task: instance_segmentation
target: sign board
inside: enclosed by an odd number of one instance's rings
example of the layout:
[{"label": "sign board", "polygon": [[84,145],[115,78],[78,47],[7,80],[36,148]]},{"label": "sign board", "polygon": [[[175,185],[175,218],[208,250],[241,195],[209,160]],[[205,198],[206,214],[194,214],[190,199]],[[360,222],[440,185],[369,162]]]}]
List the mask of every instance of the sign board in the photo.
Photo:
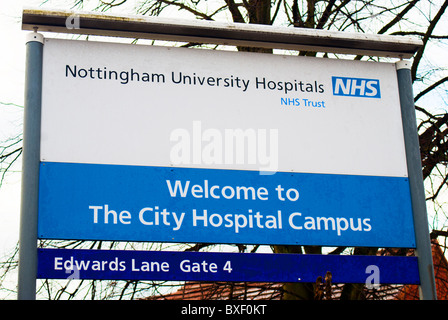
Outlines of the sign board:
[{"label": "sign board", "polygon": [[[332,272],[332,283],[388,283],[419,284],[417,257],[364,256],[314,255],[280,254],[250,254],[228,253],[147,251],[111,250],[47,249],[38,249],[39,265],[38,278],[68,279],[127,280],[219,281],[306,282],[314,283],[319,276],[325,277],[327,271]],[[375,281],[371,278],[376,270]]]},{"label": "sign board", "polygon": [[415,243],[395,64],[191,49],[46,39],[44,54],[39,215],[38,237],[52,239],[86,239],[140,241],[323,245],[339,246],[414,247]]}]

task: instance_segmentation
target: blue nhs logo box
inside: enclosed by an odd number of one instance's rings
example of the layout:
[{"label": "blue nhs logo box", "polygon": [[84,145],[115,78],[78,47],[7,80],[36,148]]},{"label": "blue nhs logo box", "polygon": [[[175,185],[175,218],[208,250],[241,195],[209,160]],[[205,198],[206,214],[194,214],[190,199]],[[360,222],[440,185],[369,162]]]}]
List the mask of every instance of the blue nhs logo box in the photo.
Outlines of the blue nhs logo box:
[{"label": "blue nhs logo box", "polygon": [[332,76],[333,95],[344,96],[362,97],[373,98],[381,98],[380,85],[380,81],[377,79],[351,78],[352,77],[340,77]]}]

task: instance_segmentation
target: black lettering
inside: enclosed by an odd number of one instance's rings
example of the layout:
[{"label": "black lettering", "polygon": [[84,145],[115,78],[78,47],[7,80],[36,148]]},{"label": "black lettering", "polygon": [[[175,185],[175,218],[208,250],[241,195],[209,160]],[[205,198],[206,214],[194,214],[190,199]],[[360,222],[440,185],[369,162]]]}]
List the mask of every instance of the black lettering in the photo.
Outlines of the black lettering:
[{"label": "black lettering", "polygon": [[72,76],[72,77],[76,77],[76,73],[77,67],[78,66],[74,65],[74,69],[73,71],[69,65],[66,65],[66,77],[68,77],[68,72],[70,72]]}]

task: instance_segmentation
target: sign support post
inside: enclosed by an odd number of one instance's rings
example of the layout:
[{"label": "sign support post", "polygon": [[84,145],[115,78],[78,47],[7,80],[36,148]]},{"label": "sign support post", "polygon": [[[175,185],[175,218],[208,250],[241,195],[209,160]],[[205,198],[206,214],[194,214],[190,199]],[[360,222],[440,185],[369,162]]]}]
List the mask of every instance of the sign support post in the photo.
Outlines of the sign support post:
[{"label": "sign support post", "polygon": [[41,111],[42,77],[43,45],[43,36],[36,32],[27,35],[26,70],[24,112],[23,154],[21,212],[20,217],[19,256],[18,283],[18,300],[34,300],[36,296],[37,254],[38,189],[39,177],[40,143]]},{"label": "sign support post", "polygon": [[437,300],[431,245],[430,241],[424,188],[422,170],[421,159],[416,120],[414,101],[411,76],[411,65],[409,61],[401,60],[396,63],[403,127],[405,147],[412,206],[416,243],[416,254],[418,258],[420,281],[419,291],[421,300]]}]

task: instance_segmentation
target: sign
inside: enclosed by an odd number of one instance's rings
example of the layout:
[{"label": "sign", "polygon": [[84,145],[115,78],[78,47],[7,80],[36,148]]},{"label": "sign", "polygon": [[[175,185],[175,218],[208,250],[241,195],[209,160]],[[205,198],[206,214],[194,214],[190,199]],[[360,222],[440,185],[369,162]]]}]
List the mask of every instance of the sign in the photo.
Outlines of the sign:
[{"label": "sign", "polygon": [[89,239],[135,241],[242,243],[251,244],[288,244],[344,246],[414,247],[415,243],[395,66],[391,64],[258,54],[46,39],[44,55],[39,218],[38,237],[52,239]]},{"label": "sign", "polygon": [[[333,283],[361,283],[380,284],[394,283],[409,284],[419,284],[417,257],[365,256],[275,254],[255,254],[187,252],[143,251],[109,250],[49,249],[38,249],[39,265],[37,278],[71,279],[126,280],[162,280],[185,281],[234,281],[289,282],[309,282],[314,283],[319,276],[325,277],[327,272],[331,271]],[[369,279],[375,276],[375,282]]]},{"label": "sign", "polygon": [[[152,167],[56,163],[44,163],[40,169],[51,189],[43,184],[41,191],[48,195],[46,200],[55,207],[50,211],[45,205],[40,207],[48,213],[40,217],[39,237],[50,238],[55,234],[66,239],[117,240],[180,242],[204,242],[260,244],[305,244],[336,245],[401,246],[413,229],[400,225],[406,219],[395,214],[383,215],[377,213],[396,209],[400,199],[403,207],[408,199],[407,193],[399,192],[402,181],[396,178],[363,177],[340,175],[320,175],[314,176],[298,173],[293,175],[281,172],[265,177],[258,183],[259,174],[255,171],[191,169],[174,170],[169,168]],[[403,230],[403,237],[391,237],[391,231]],[[66,201],[67,194],[69,199],[85,199],[85,201]],[[69,218],[65,212],[72,212],[74,216]],[[98,181],[111,181],[106,186]],[[333,186],[345,186],[342,191]],[[232,195],[233,199],[227,199],[226,195]],[[298,196],[296,201],[287,200]]]}]

